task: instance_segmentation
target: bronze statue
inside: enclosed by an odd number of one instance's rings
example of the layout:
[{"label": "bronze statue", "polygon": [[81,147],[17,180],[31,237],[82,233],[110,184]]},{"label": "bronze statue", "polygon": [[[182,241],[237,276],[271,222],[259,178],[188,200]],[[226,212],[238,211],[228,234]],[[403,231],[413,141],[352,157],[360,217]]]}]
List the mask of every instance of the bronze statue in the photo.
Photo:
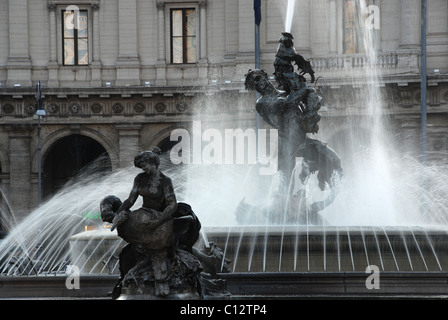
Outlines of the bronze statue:
[{"label": "bronze statue", "polygon": [[[202,297],[202,293],[199,278],[202,267],[200,262],[192,253],[192,247],[199,237],[200,223],[189,205],[181,203],[177,203],[171,179],[163,174],[159,169],[160,160],[159,156],[160,148],[152,151],[145,151],[135,157],[134,165],[144,171],[135,177],[133,186],[129,196],[123,203],[116,196],[108,196],[101,201],[100,207],[103,220],[113,223],[111,230],[117,229],[118,235],[129,243],[123,249],[119,256],[120,278],[112,293],[112,298],[118,298],[125,288],[125,294],[131,295],[142,294],[157,297],[165,297],[181,293],[188,294],[192,297]],[[140,195],[143,199],[142,207],[133,211],[129,211]]]},{"label": "bronze statue", "polygon": [[[314,73],[309,62],[296,54],[292,41],[292,35],[283,32],[275,62],[275,77],[280,88],[278,90],[269,79],[265,71],[261,70],[251,70],[246,74],[245,83],[246,89],[256,91],[262,95],[256,102],[256,110],[265,122],[278,130],[278,170],[283,173],[288,184],[293,178],[293,171],[296,165],[296,158],[303,158],[301,171],[299,177],[302,184],[306,184],[311,174],[317,172],[318,183],[321,190],[331,188],[331,195],[324,201],[314,203],[308,208],[315,215],[333,201],[338,191],[337,181],[343,174],[340,157],[334,151],[321,141],[309,138],[307,133],[317,133],[319,129],[318,123],[322,117],[318,112],[321,107],[322,98],[318,95],[315,89],[309,86],[303,74],[309,73],[314,81]],[[295,72],[291,62],[296,61],[302,71],[300,75]],[[247,205],[241,203],[239,207],[247,209]],[[276,216],[269,209],[269,216]],[[237,213],[241,217],[241,212]]]},{"label": "bronze statue", "polygon": [[[118,197],[111,195],[104,198],[99,205],[103,221],[112,223],[111,230],[117,229],[118,235],[128,243],[119,254],[119,261],[120,277],[112,292],[112,298],[116,299],[124,295],[126,299],[138,296],[142,298],[172,298],[181,297],[191,299],[201,298],[205,295],[229,295],[225,288],[227,283],[214,273],[212,276],[208,275],[211,265],[225,266],[221,272],[226,272],[229,260],[225,259],[221,251],[216,246],[206,254],[194,246],[199,239],[201,223],[189,204],[177,202],[171,179],[162,173],[159,168],[160,160],[160,149],[156,148],[152,151],[146,151],[137,155],[134,160],[134,165],[144,171],[136,176],[129,196],[123,203]],[[143,199],[143,206],[135,211],[130,210],[140,195]]]},{"label": "bronze statue", "polygon": [[[275,73],[274,71],[275,78],[280,88],[288,94],[292,91],[298,89],[297,84],[300,82],[306,82],[304,75],[308,73],[311,77],[311,83],[315,82],[314,72],[310,63],[300,55],[296,53],[293,41],[293,37],[290,33],[282,32],[282,37],[280,38],[276,56],[274,63]],[[301,74],[295,74],[292,62],[296,63],[297,67],[301,70]]]}]

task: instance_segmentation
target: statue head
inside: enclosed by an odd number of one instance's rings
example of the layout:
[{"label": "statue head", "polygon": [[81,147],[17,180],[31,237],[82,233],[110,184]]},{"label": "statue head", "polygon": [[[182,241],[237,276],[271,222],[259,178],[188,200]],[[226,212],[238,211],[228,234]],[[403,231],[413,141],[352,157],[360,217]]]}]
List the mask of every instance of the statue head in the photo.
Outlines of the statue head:
[{"label": "statue head", "polygon": [[284,44],[286,48],[292,48],[294,44],[293,39],[294,39],[292,35],[293,34],[291,34],[287,32],[282,32],[282,36],[279,40],[279,43],[283,43]]},{"label": "statue head", "polygon": [[113,219],[115,216],[115,214],[118,210],[122,204],[121,200],[117,197],[112,195],[108,195],[110,196],[107,196],[101,201],[100,206],[100,210],[101,216],[103,221],[108,221],[106,222],[112,223]]},{"label": "statue head", "polygon": [[259,85],[263,80],[264,78],[268,83],[268,77],[267,73],[263,70],[259,69],[254,69],[256,70],[249,69],[248,73],[245,76],[245,88],[248,90],[255,90],[259,92],[260,92],[260,85]]},{"label": "statue head", "polygon": [[138,168],[142,168],[146,163],[150,163],[156,165],[154,166],[158,167],[160,163],[160,159],[159,155],[161,154],[161,149],[157,147],[156,147],[151,151],[145,151],[138,154],[134,159],[134,166]]}]

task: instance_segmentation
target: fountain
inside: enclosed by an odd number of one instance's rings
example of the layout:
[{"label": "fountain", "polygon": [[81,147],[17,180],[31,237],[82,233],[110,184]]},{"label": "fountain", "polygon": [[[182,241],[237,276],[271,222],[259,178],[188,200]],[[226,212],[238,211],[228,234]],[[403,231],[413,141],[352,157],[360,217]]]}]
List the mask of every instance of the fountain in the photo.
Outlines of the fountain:
[{"label": "fountain", "polygon": [[[275,94],[285,100],[288,93],[298,93],[293,106],[300,105],[306,121],[295,123],[303,129],[279,148],[279,167],[282,171],[270,176],[260,176],[258,168],[263,165],[173,165],[168,154],[161,157],[161,169],[172,179],[178,201],[189,203],[201,221],[202,227],[199,239],[195,246],[199,250],[222,249],[221,265],[217,273],[220,278],[226,280],[231,297],[251,296],[266,297],[301,297],[310,295],[353,296],[447,295],[446,274],[448,270],[447,171],[444,164],[423,164],[410,156],[396,153],[388,143],[388,127],[381,112],[381,101],[376,84],[378,79],[373,66],[376,59],[372,44],[371,33],[365,33],[366,63],[365,73],[357,76],[365,80],[366,110],[368,115],[362,124],[371,128],[370,144],[359,147],[359,132],[350,129],[352,134],[343,142],[335,140],[330,144],[335,150],[344,147],[341,158],[320,140],[310,139],[307,135],[318,132],[320,98],[313,86],[304,80],[305,76],[315,79],[311,64],[301,57],[294,58],[304,74],[276,69],[276,88],[261,70],[251,70],[246,76],[248,89],[256,89],[260,81],[275,88]],[[104,176],[87,170],[18,225],[11,227],[8,237],[0,243],[0,279],[5,285],[10,279],[58,278],[65,282],[67,266],[78,266],[83,277],[92,282],[107,279],[102,295],[111,290],[118,276],[119,253],[126,244],[111,228],[111,224],[99,219],[99,201],[111,193],[125,200],[139,170],[129,167]],[[304,140],[305,151],[312,148],[327,161],[319,163],[314,153],[295,154],[287,149],[298,137]],[[287,23],[280,42],[293,49],[290,31],[294,1],[288,2]],[[366,278],[376,266],[381,274],[381,290],[370,290],[366,285]],[[270,125],[277,126],[262,98],[257,102],[257,110]],[[5,291],[0,291],[0,296],[6,296]],[[303,99],[312,96],[309,102]]]}]

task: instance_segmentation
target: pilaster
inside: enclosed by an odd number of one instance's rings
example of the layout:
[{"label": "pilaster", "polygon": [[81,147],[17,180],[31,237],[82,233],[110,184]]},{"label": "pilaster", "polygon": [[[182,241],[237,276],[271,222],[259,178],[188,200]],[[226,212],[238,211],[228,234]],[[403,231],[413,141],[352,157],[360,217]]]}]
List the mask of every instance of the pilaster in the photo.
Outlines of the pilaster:
[{"label": "pilaster", "polygon": [[158,59],[156,63],[156,86],[163,86],[167,84],[166,77],[166,59],[165,54],[166,50],[165,45],[165,16],[164,18],[165,12],[165,1],[157,0],[156,3],[158,15]]},{"label": "pilaster", "polygon": [[117,60],[117,76],[116,85],[119,86],[140,85],[140,62],[138,54],[137,19],[137,0],[121,0],[118,2],[119,44],[119,54]]},{"label": "pilaster", "polygon": [[139,146],[140,130],[143,126],[139,124],[119,124],[114,127],[118,130],[119,138],[119,168],[127,167],[133,164],[134,157],[136,156],[136,150],[140,150]]},{"label": "pilaster", "polygon": [[9,134],[9,145],[10,167],[10,193],[9,200],[15,215],[16,219],[21,220],[28,215],[31,207],[30,202],[32,189],[31,186],[31,151],[30,149],[31,135],[33,127],[31,124],[17,124],[15,125],[7,125],[6,128]]},{"label": "pilaster", "polygon": [[401,0],[400,13],[401,11],[400,20],[400,49],[419,49],[420,45],[421,7],[421,0]]},{"label": "pilaster", "polygon": [[29,53],[28,24],[28,0],[9,0],[8,6],[9,10],[9,53],[7,65],[7,86],[13,86],[18,83],[22,86],[31,86],[31,61]]},{"label": "pilaster", "polygon": [[49,11],[49,47],[50,56],[48,66],[47,65],[48,71],[48,78],[47,87],[59,87],[58,74],[57,51],[57,46],[56,42],[57,32],[56,26],[57,22],[56,11],[57,6],[53,3],[48,3],[47,7]]}]

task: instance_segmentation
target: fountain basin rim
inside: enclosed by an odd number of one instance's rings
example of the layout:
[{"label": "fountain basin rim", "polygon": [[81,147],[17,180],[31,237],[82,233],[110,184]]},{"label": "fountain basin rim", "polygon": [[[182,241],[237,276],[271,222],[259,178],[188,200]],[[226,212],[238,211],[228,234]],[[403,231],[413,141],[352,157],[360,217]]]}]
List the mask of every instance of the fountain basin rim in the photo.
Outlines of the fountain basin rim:
[{"label": "fountain basin rim", "polygon": [[110,228],[102,226],[95,230],[84,231],[80,233],[74,235],[70,237],[69,241],[83,241],[94,239],[110,240],[114,240],[121,239],[118,235],[116,230],[112,231],[111,230]]},{"label": "fountain basin rim", "polygon": [[[359,277],[365,280],[366,276],[366,271],[297,271],[291,272],[263,271],[257,272],[249,271],[247,272],[239,272],[217,273],[218,276],[225,279],[236,279],[234,280],[245,278],[261,279],[278,278],[300,278],[309,279],[311,275],[318,278],[320,277],[324,278],[332,277],[336,277],[340,278],[344,276],[356,278]],[[381,271],[381,274],[387,277],[392,278],[398,275],[402,278],[416,278],[420,277],[433,278],[444,278],[448,277],[448,271]]]},{"label": "fountain basin rim", "polygon": [[[448,227],[442,226],[317,226],[295,225],[246,225],[244,226],[208,227],[203,227],[200,231],[208,237],[225,237],[239,235],[262,235],[266,234],[273,235],[297,234],[316,235],[322,236],[322,234],[330,235],[333,234],[348,233],[352,235],[361,234],[382,234],[387,233],[389,236],[394,234],[399,235],[411,233],[415,234],[448,235]],[[122,240],[118,235],[116,230],[112,231],[108,228],[99,227],[99,229],[81,232],[70,237],[70,241],[87,241],[95,239],[108,240]]]},{"label": "fountain basin rim", "polygon": [[201,229],[207,235],[222,236],[226,236],[230,234],[244,234],[261,235],[266,234],[273,235],[296,234],[302,234],[315,235],[344,233],[357,234],[386,233],[389,235],[407,233],[422,234],[429,233],[433,235],[435,234],[448,235],[448,227],[434,226],[327,226],[285,225],[272,225],[268,226],[252,225],[245,226],[213,227],[205,227]]}]

